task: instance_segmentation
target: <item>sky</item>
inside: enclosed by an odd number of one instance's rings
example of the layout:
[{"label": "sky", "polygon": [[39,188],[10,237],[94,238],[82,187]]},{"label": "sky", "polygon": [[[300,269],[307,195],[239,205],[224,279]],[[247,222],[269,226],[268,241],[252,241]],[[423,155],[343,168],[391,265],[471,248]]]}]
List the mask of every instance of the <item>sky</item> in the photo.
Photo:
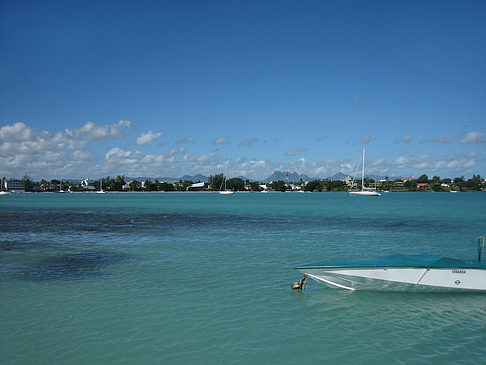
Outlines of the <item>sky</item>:
[{"label": "sky", "polygon": [[423,174],[450,178],[486,174],[486,1],[251,1],[202,1],[189,0],[167,1],[54,1],[0,0],[0,176],[39,179],[79,179],[109,176],[181,177],[185,175],[226,173],[258,180],[277,170],[295,172],[322,179],[340,171],[353,176],[366,148],[366,173],[384,176],[418,177]]}]

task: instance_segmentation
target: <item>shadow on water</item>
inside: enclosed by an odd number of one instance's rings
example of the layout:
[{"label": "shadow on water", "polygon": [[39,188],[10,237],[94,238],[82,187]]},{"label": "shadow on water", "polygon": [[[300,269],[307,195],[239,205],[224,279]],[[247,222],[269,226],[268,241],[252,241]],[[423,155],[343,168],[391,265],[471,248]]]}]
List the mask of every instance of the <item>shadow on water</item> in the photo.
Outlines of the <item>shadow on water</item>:
[{"label": "shadow on water", "polygon": [[108,266],[117,263],[126,259],[126,255],[108,252],[86,252],[82,253],[72,253],[53,256],[35,262],[19,271],[19,276],[24,279],[31,280],[66,280],[83,279],[100,276],[104,273],[104,269]]}]

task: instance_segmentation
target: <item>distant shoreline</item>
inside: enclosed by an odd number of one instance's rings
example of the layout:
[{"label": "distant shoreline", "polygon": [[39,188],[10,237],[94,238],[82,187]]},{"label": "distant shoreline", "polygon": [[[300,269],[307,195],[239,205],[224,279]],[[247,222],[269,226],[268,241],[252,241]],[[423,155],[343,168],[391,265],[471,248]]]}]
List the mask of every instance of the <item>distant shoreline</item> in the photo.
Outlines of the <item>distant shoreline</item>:
[{"label": "distant shoreline", "polygon": [[[209,194],[216,194],[220,191],[105,191],[105,194],[202,194],[200,193]],[[64,192],[60,193],[55,191],[11,191],[12,194],[52,194],[67,195],[74,194],[81,195],[81,194],[98,195],[97,191],[87,192],[89,191],[80,191]],[[267,192],[259,191],[235,191],[235,193],[256,193],[254,194],[263,193],[293,193],[297,194],[308,193],[321,193],[325,194],[332,193],[350,193],[347,191],[298,191],[265,191]],[[482,193],[486,192],[481,190],[479,191],[427,191],[421,190],[423,191],[378,191],[383,194],[394,193],[465,193]]]}]

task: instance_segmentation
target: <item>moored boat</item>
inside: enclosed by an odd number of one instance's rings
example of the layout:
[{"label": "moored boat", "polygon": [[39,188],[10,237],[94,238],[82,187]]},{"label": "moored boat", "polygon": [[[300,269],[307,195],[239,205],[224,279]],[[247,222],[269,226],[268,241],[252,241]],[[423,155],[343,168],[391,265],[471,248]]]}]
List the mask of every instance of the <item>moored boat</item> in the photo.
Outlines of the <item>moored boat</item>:
[{"label": "moored boat", "polygon": [[362,162],[362,171],[361,186],[361,190],[352,190],[348,193],[352,196],[381,196],[381,194],[374,188],[365,187],[364,185],[365,169],[365,149],[363,149]]},{"label": "moored boat", "polygon": [[486,265],[481,262],[481,252],[485,245],[486,237],[479,237],[478,242],[478,261],[466,261],[429,254],[411,255],[396,254],[379,258],[367,259],[332,261],[303,265],[295,268],[309,277],[329,287],[351,290],[379,290],[402,291],[486,291]]}]

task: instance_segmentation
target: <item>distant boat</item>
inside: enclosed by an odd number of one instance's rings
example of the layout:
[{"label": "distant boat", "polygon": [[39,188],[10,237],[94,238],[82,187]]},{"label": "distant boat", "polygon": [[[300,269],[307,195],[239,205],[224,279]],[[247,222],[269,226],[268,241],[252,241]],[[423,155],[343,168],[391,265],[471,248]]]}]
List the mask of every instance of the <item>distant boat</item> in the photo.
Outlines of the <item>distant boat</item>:
[{"label": "distant boat", "polygon": [[[223,181],[220,188],[219,194],[223,195],[227,195],[234,194],[234,191],[227,189],[226,185],[227,175],[226,173],[226,176],[223,177]],[[224,183],[224,190],[222,190],[223,185]]]},{"label": "distant boat", "polygon": [[5,190],[3,190],[5,186],[5,182],[4,179],[1,179],[0,194],[1,195],[9,195],[10,193],[9,191]]},{"label": "distant boat", "polygon": [[365,149],[363,149],[362,166],[362,183],[361,187],[362,187],[361,191],[357,190],[355,191],[351,191],[348,193],[352,196],[380,196],[382,195],[378,192],[377,192],[376,188],[368,188],[364,186],[365,165]]},{"label": "distant boat", "polygon": [[303,265],[296,268],[305,275],[329,287],[351,290],[407,291],[453,291],[457,292],[478,291],[486,292],[486,266],[481,260],[481,253],[486,241],[486,237],[479,237],[478,242],[478,261],[474,262],[439,256],[430,254],[412,255],[395,254],[389,256],[367,259],[332,261]]},{"label": "distant boat", "polygon": [[61,179],[58,193],[65,193],[67,192],[63,190],[62,187],[62,181]]},{"label": "distant boat", "polygon": [[100,190],[97,191],[98,194],[104,194],[105,192],[102,187],[102,179],[100,179]]}]

